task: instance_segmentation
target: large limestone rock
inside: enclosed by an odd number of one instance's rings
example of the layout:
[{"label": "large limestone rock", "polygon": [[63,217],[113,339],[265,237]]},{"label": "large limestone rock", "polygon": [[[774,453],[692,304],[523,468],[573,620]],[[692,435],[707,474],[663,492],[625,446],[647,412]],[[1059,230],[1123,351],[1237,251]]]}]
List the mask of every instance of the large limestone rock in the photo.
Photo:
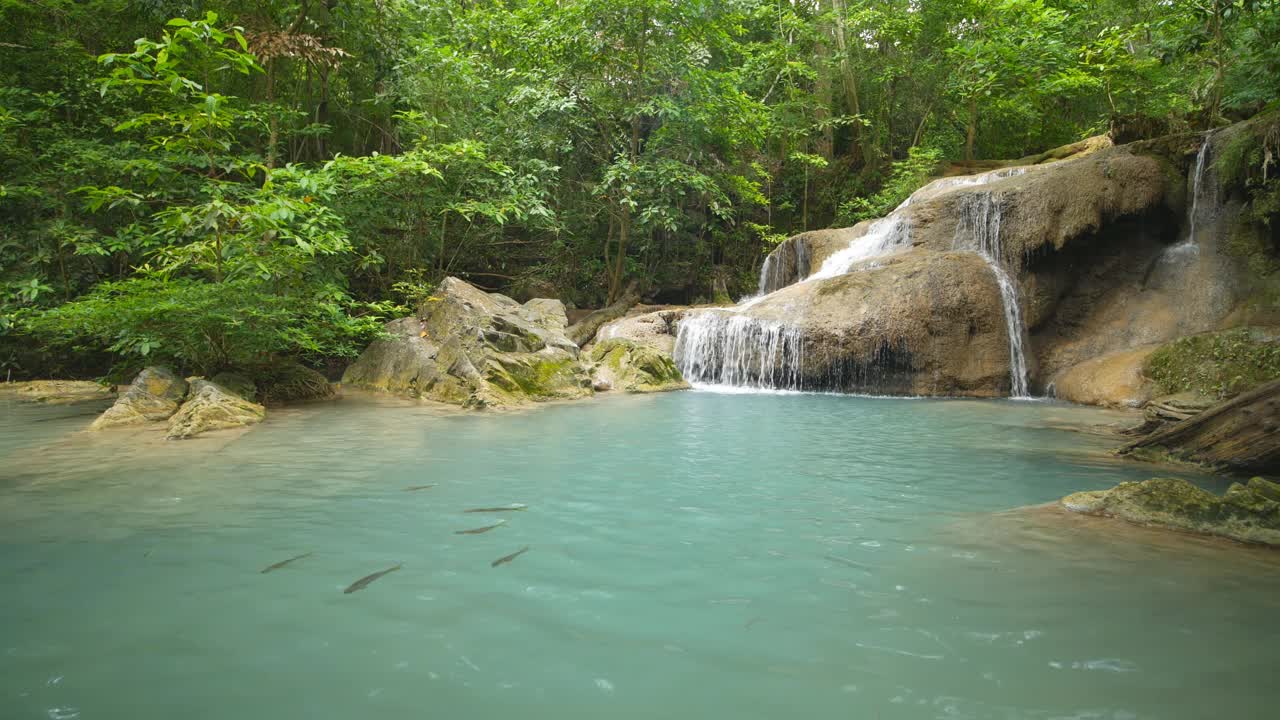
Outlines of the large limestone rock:
[{"label": "large limestone rock", "polygon": [[531,401],[577,398],[592,394],[591,381],[574,342],[567,337],[564,307],[558,301],[534,300],[522,305],[503,295],[486,293],[456,278],[446,278],[414,316],[387,323],[386,330],[391,337],[375,341],[346,372],[342,383],[359,388],[408,395],[469,407],[509,406]]},{"label": "large limestone rock", "polygon": [[1052,380],[1056,396],[1061,399],[1076,403],[1112,407],[1142,407],[1152,396],[1152,383],[1144,376],[1143,371],[1147,359],[1156,348],[1148,347],[1113,353],[1089,360],[1062,371]]},{"label": "large limestone rock", "polygon": [[1218,497],[1183,480],[1163,478],[1157,478],[1142,482],[1124,482],[1110,490],[1077,493],[1062,499],[1060,504],[1069,511],[1121,519],[1133,523],[1230,538],[1241,542],[1280,545],[1280,485],[1256,477],[1245,484],[1233,483],[1223,497]]},{"label": "large limestone rock", "polygon": [[1215,468],[1254,472],[1273,472],[1280,469],[1280,380],[1276,380],[1203,411],[1124,446],[1117,452],[1140,459],[1176,459],[1200,464]]},{"label": "large limestone rock", "polygon": [[636,344],[650,346],[668,355],[673,354],[679,319],[685,314],[687,308],[674,308],[642,313],[617,320],[601,327],[596,337],[596,343],[608,340],[625,340]]},{"label": "large limestone rock", "polygon": [[976,253],[917,250],[868,261],[846,275],[789,286],[747,307],[730,310],[688,311],[682,320],[676,358],[689,382],[725,382],[795,389],[911,395],[1007,396],[1011,385],[1009,340],[999,288],[993,270]]},{"label": "large limestone rock", "polygon": [[92,381],[48,380],[35,380],[0,384],[0,394],[14,397],[22,402],[55,405],[64,405],[102,401],[114,398],[116,394],[112,388]]},{"label": "large limestone rock", "polygon": [[89,429],[95,430],[163,421],[175,414],[188,389],[187,382],[167,368],[159,367],[148,367],[141,372],[113,405],[93,422]]},{"label": "large limestone rock", "polygon": [[209,431],[245,427],[263,422],[266,410],[260,405],[215,382],[194,377],[190,381],[190,392],[179,410],[169,419],[167,437],[171,439],[186,439]]},{"label": "large limestone rock", "polygon": [[594,386],[599,390],[616,390],[634,393],[650,393],[686,389],[690,386],[684,380],[669,353],[651,345],[623,339],[607,339],[596,343],[589,352],[589,358],[594,364],[592,370]]}]

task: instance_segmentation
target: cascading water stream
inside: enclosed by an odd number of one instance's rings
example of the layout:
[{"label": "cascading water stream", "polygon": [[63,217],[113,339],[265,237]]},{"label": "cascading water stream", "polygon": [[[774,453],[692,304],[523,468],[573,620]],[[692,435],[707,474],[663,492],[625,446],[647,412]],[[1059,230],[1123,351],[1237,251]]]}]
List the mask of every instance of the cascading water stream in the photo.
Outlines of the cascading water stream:
[{"label": "cascading water stream", "polygon": [[1190,229],[1187,241],[1192,244],[1198,246],[1196,235],[1199,203],[1205,167],[1211,144],[1211,134],[1206,134],[1197,155],[1191,190],[1192,198],[1189,222]]},{"label": "cascading water stream", "polygon": [[[938,179],[915,192],[886,217],[875,221],[846,247],[828,256],[817,270],[808,275],[811,259],[807,243],[790,241],[764,261],[759,282],[759,294],[742,300],[737,306],[688,314],[680,323],[673,355],[686,380],[695,386],[727,386],[761,391],[825,389],[805,386],[805,347],[799,325],[754,317],[744,312],[787,286],[793,276],[801,283],[836,277],[850,272],[858,263],[895,252],[911,245],[911,223],[905,210],[914,203],[962,187],[980,185],[1027,172],[1028,168],[1008,168],[978,175]],[[991,263],[1004,292],[1012,293],[1012,301],[1006,301],[1006,314],[1013,313],[1010,323],[1022,327],[1014,283],[997,263]],[[1020,333],[1016,337],[1019,370],[1015,373],[1015,395],[1026,395],[1026,370]]]},{"label": "cascading water stream", "polygon": [[954,244],[955,249],[975,252],[985,260],[995,276],[1000,290],[1010,348],[1011,397],[1028,399],[1028,371],[1024,347],[1025,328],[1022,319],[1017,286],[1009,272],[1004,267],[1003,249],[1000,240],[1002,215],[1001,198],[990,192],[982,192],[967,196],[961,204],[962,214]]}]

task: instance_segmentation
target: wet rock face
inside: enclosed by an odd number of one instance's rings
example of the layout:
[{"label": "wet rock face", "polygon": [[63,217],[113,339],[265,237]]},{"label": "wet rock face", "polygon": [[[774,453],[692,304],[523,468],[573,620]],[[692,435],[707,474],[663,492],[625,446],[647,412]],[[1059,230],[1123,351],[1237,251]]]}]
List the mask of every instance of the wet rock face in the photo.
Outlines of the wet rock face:
[{"label": "wet rock face", "polygon": [[1071,402],[1109,407],[1142,407],[1152,395],[1151,383],[1143,376],[1143,367],[1154,348],[1150,346],[1134,350],[1117,352],[1088,360],[1059,373],[1053,380],[1056,397]]},{"label": "wet rock face", "polygon": [[737,312],[718,310],[688,311],[681,321],[675,359],[687,380],[785,389],[911,395],[965,395],[982,397],[1007,395],[1010,387],[1010,351],[999,286],[985,260],[973,253],[917,250],[864,262],[846,275],[793,285]]},{"label": "wet rock face", "polygon": [[[265,417],[265,409],[234,391],[215,382],[193,377],[190,382],[190,392],[179,410],[169,419],[167,437],[171,439],[187,439],[208,431],[239,428],[261,423]],[[247,391],[240,383],[241,392]]]},{"label": "wet rock face", "polygon": [[166,420],[176,413],[188,390],[187,382],[166,368],[156,366],[144,369],[110,408],[95,420],[89,429],[97,430]]},{"label": "wet rock face", "polygon": [[1224,537],[1243,542],[1280,546],[1280,485],[1255,477],[1246,484],[1234,483],[1221,498],[1182,480],[1162,478],[1147,481],[1122,483],[1111,490],[1077,493],[1062,499],[1060,504],[1069,511],[1116,518],[1137,524],[1157,526],[1183,531]]},{"label": "wet rock face", "polygon": [[415,316],[390,322],[385,328],[390,337],[375,341],[347,371],[342,382],[353,387],[413,396],[469,407],[510,406],[532,401],[583,397],[592,393],[589,375],[579,357],[578,346],[566,336],[567,317],[560,301],[536,299],[522,305],[505,296],[483,292],[455,278],[447,278],[421,306]]},{"label": "wet rock face", "polygon": [[670,355],[655,346],[624,339],[608,339],[597,343],[590,349],[589,356],[592,363],[593,385],[599,390],[611,390],[635,393],[647,393],[686,389],[690,386],[684,380]]}]

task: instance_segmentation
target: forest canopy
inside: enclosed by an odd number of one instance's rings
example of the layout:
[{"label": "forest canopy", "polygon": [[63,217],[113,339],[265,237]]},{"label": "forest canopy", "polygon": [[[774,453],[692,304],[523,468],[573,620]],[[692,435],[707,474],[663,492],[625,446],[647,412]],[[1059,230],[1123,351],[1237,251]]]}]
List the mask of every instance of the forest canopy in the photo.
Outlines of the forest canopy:
[{"label": "forest canopy", "polygon": [[315,365],[356,354],[387,319],[412,304],[446,274],[519,297],[554,296],[587,308],[613,300],[633,281],[656,301],[709,302],[748,291],[765,254],[788,234],[880,216],[947,161],[1017,158],[1123,126],[1157,133],[1208,129],[1274,106],[1280,96],[1280,0],[226,0],[0,0],[0,368],[19,374],[123,372],[155,359],[202,372],[300,359]]}]

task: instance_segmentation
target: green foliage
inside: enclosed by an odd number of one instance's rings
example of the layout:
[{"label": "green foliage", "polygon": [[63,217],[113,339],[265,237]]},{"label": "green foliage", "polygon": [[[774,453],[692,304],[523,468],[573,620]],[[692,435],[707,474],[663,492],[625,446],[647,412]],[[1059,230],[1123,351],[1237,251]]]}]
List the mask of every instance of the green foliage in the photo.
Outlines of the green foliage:
[{"label": "green foliage", "polygon": [[255,279],[228,280],[217,284],[200,280],[139,277],[123,281],[103,283],[83,298],[30,318],[28,330],[60,346],[75,350],[106,347],[130,367],[162,362],[204,374],[235,368],[249,368],[274,363],[278,357],[353,357],[382,330],[377,314],[354,315],[351,300],[335,287],[319,287],[306,294],[286,295]]},{"label": "green foliage", "polygon": [[1182,338],[1160,348],[1148,360],[1146,373],[1158,386],[1162,392],[1173,393],[1189,391],[1212,397],[1225,399],[1280,377],[1280,340],[1260,330],[1241,328],[1225,332],[1205,334]]},{"label": "green foliage", "polygon": [[[585,306],[602,304],[633,280],[669,302],[752,290],[761,258],[789,233],[885,214],[948,160],[1027,156],[1104,130],[1114,115],[1150,118],[1167,126],[1205,128],[1252,114],[1280,99],[1280,13],[1276,0],[1098,0],[822,0],[800,4],[765,0],[512,0],[500,3],[324,2],[215,0],[189,5],[114,0],[0,2],[0,290],[0,358],[35,345],[23,320],[66,305],[66,317],[88,312],[84,337],[129,359],[181,346],[179,330],[109,327],[110,304],[147,296],[231,322],[245,309],[217,284],[243,288],[266,303],[273,329],[316,322],[301,300],[323,297],[343,328],[392,309],[387,302],[453,274],[490,290],[549,292]],[[1252,222],[1267,225],[1280,213],[1274,158],[1280,141],[1267,140],[1238,159]],[[263,352],[306,356],[345,352],[346,341],[312,340],[280,344],[274,329],[249,342]],[[185,362],[218,364],[218,358],[183,349]]]},{"label": "green foliage", "polygon": [[838,222],[851,225],[861,221],[885,216],[902,203],[913,193],[929,181],[930,177],[935,174],[942,158],[941,150],[915,147],[910,150],[907,158],[892,164],[888,179],[878,191],[869,197],[854,197],[841,204],[837,218]]}]

